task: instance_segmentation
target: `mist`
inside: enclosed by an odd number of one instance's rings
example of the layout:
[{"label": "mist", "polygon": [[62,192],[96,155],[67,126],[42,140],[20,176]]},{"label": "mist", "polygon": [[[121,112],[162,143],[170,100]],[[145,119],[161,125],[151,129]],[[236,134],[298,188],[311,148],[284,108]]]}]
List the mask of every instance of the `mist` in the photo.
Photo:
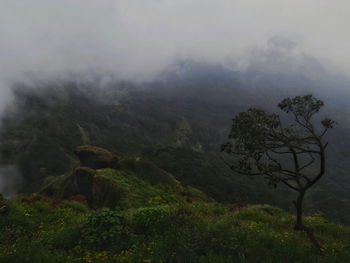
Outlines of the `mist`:
[{"label": "mist", "polygon": [[[306,2],[301,0],[291,1],[207,0],[149,0],[145,1],[127,0],[56,0],[52,1],[38,0],[29,0],[23,1],[5,0],[0,3],[0,51],[1,59],[0,66],[2,87],[15,79],[36,75],[43,77],[50,77],[69,73],[84,74],[91,72],[111,72],[122,78],[139,79],[151,78],[158,72],[177,59],[191,58],[218,63],[238,62],[250,49],[266,46],[270,38],[277,35],[291,40],[297,44],[298,52],[304,52],[316,57],[321,61],[330,65],[333,70],[347,72],[350,67],[349,36],[346,26],[350,20],[346,11],[350,8],[350,3],[341,0],[329,1],[310,0]],[[2,88],[2,98],[6,91]]]},{"label": "mist", "polygon": [[37,80],[50,80],[77,76],[86,79],[95,74],[112,76],[115,78],[136,81],[146,81],[154,79],[158,74],[173,65],[176,61],[189,59],[202,62],[218,64],[241,71],[254,70],[300,73],[316,78],[324,77],[326,71],[338,75],[349,77],[350,63],[350,36],[347,31],[347,25],[350,19],[346,11],[350,9],[350,3],[341,0],[329,1],[310,0],[306,2],[299,0],[280,1],[274,0],[255,1],[249,0],[148,0],[144,1],[128,0],[25,0],[2,0],[0,5],[0,114],[12,101],[11,87],[17,82],[23,82],[29,86]]}]

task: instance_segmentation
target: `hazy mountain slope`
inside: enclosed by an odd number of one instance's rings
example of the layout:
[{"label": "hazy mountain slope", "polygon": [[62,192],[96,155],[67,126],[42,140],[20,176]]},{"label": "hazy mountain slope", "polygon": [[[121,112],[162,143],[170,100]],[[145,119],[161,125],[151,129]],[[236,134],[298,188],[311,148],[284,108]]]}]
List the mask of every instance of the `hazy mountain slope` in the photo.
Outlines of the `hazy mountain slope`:
[{"label": "hazy mountain slope", "polygon": [[[16,163],[23,175],[24,179],[22,190],[29,192],[39,189],[44,179],[50,175],[60,175],[71,169],[76,163],[71,151],[78,145],[87,144],[101,146],[116,152],[127,154],[139,154],[153,160],[157,165],[171,173],[182,182],[199,188],[218,200],[258,203],[271,203],[292,209],[290,192],[283,189],[273,190],[258,180],[232,174],[219,159],[219,146],[225,140],[230,128],[230,121],[236,113],[251,106],[259,106],[272,111],[276,111],[276,103],[285,96],[315,91],[317,84],[314,80],[283,75],[273,74],[268,75],[250,71],[243,74],[215,66],[190,63],[182,66],[178,71],[161,75],[158,82],[142,84],[134,84],[126,82],[113,82],[100,89],[98,82],[37,83],[36,88],[20,87],[16,89],[16,110],[9,112],[3,120],[1,152],[3,163]],[[316,209],[323,211],[327,216],[343,222],[349,222],[350,208],[349,202],[350,184],[347,161],[350,156],[347,109],[334,102],[334,93],[320,89],[315,93],[326,102],[327,108],[323,111],[340,122],[330,137],[328,173],[309,198],[309,211]],[[300,86],[298,90],[291,89],[296,86]]]}]

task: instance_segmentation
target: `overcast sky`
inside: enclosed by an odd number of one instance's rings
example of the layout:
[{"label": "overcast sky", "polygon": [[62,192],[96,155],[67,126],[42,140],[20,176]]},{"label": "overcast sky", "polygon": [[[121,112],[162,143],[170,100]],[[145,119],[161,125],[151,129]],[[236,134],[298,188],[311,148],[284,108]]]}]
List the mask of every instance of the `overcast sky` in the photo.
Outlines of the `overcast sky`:
[{"label": "overcast sky", "polygon": [[151,76],[176,59],[192,58],[213,62],[241,61],[251,48],[260,48],[266,46],[267,40],[276,35],[290,39],[297,44],[294,52],[303,52],[315,56],[334,71],[347,74],[350,69],[350,1],[346,0],[0,0],[0,106],[7,100],[8,84],[23,77],[30,72],[43,76],[54,76],[68,72],[85,73],[90,70],[112,72],[127,78],[142,78]]}]

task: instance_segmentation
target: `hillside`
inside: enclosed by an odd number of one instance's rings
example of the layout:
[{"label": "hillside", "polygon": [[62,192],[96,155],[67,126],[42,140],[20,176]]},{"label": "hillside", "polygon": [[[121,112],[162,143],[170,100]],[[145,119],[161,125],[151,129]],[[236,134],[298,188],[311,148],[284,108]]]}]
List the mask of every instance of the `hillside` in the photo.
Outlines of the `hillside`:
[{"label": "hillside", "polygon": [[[255,178],[249,178],[233,173],[221,162],[219,147],[226,139],[230,126],[230,121],[237,112],[247,109],[248,105],[265,108],[270,111],[276,111],[275,105],[279,99],[290,94],[289,86],[298,86],[306,92],[317,85],[309,80],[274,75],[257,81],[260,73],[244,75],[218,68],[206,67],[202,65],[190,65],[180,77],[173,73],[163,81],[139,84],[118,81],[107,83],[101,90],[97,81],[76,82],[72,81],[54,82],[38,82],[32,87],[22,84],[15,89],[15,109],[9,108],[2,121],[0,151],[2,164],[17,167],[22,177],[20,192],[29,194],[39,190],[48,177],[56,177],[68,172],[78,164],[72,150],[79,145],[88,144],[100,146],[120,154],[144,157],[171,174],[182,183],[199,189],[217,201],[255,204],[266,203],[293,211],[291,192],[282,187],[273,190],[264,182]],[[326,112],[321,113],[334,117],[338,124],[329,138],[330,143],[327,153],[327,174],[307,197],[306,213],[320,211],[329,219],[341,223],[350,224],[350,182],[348,174],[349,142],[349,121],[346,107],[338,108],[343,104],[336,102],[336,92],[331,96],[320,91],[318,93],[325,96]],[[274,94],[276,86],[285,87]]]},{"label": "hillside", "polygon": [[[110,168],[96,169],[79,167],[67,174],[47,181],[40,194],[0,200],[0,207],[7,207],[0,212],[0,262],[22,263],[79,262],[347,262],[350,257],[350,231],[348,227],[329,222],[319,213],[305,218],[306,225],[312,228],[316,237],[323,247],[320,251],[316,249],[303,232],[293,230],[294,216],[279,208],[267,205],[221,204],[206,196],[198,190],[184,186],[169,174],[150,163],[138,158],[127,157],[120,160],[121,165],[115,169]],[[97,210],[89,208],[89,198],[81,195],[87,189],[79,189],[79,169],[93,174],[93,205]]]},{"label": "hillside", "polygon": [[73,0],[0,0],[0,263],[320,263],[350,263],[350,52],[349,15],[350,1],[288,0],[284,1],[206,0]]}]

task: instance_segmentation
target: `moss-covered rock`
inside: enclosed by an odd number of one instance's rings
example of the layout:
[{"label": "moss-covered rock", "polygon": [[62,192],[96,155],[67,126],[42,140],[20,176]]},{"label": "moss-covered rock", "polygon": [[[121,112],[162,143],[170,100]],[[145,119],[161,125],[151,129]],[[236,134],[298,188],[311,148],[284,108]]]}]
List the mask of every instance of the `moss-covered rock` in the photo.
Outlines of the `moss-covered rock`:
[{"label": "moss-covered rock", "polygon": [[93,191],[94,179],[96,171],[90,168],[86,167],[77,167],[74,172],[76,183],[77,188],[75,193],[73,194],[79,194],[85,196],[89,206],[92,207],[94,206],[94,200]]},{"label": "moss-covered rock", "polygon": [[93,169],[112,168],[118,168],[118,162],[119,158],[113,153],[112,153],[105,149],[93,146],[80,146],[75,149],[74,152],[76,154],[80,161],[80,165],[86,167],[88,167]]},{"label": "moss-covered rock", "polygon": [[44,186],[40,193],[49,196],[54,196],[60,199],[65,199],[74,200],[77,196],[82,200],[86,200],[90,208],[113,207],[117,206],[122,197],[125,195],[125,190],[116,182],[105,176],[97,174],[96,170],[86,167],[77,167],[71,174],[58,177],[56,180],[51,180],[50,184]]},{"label": "moss-covered rock", "polygon": [[61,199],[75,200],[78,195],[78,200],[86,201],[90,208],[98,209],[104,207],[113,208],[120,207],[118,208],[141,207],[147,205],[158,205],[182,202],[205,201],[211,202],[212,200],[198,190],[184,186],[171,175],[149,162],[139,160],[134,158],[121,161],[121,165],[119,169],[108,168],[95,170],[87,167],[78,167],[70,174],[50,179],[40,192],[42,194],[55,197]]},{"label": "moss-covered rock", "polygon": [[98,208],[103,207],[107,207],[114,208],[119,205],[123,198],[127,198],[128,191],[125,187],[114,180],[111,179],[104,176],[96,176],[95,179],[92,190],[94,206]]}]

